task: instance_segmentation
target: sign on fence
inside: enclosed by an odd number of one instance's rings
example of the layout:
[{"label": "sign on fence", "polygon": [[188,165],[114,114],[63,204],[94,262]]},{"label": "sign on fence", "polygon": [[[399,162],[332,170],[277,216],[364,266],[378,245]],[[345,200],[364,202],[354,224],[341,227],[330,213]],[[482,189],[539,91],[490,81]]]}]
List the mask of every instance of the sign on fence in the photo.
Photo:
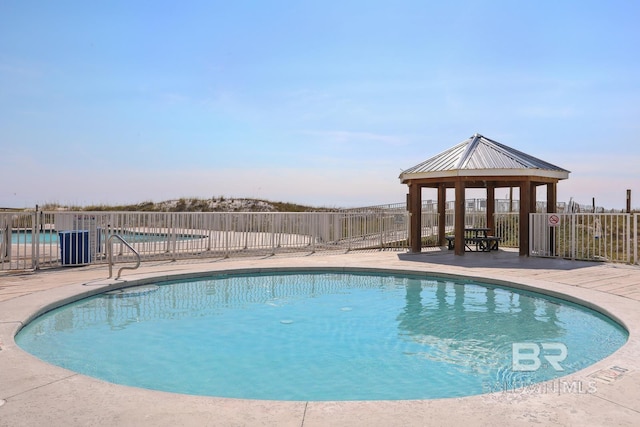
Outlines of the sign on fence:
[{"label": "sign on fence", "polygon": [[550,214],[548,217],[548,225],[551,227],[553,227],[557,226],[560,222],[560,216],[556,214]]}]

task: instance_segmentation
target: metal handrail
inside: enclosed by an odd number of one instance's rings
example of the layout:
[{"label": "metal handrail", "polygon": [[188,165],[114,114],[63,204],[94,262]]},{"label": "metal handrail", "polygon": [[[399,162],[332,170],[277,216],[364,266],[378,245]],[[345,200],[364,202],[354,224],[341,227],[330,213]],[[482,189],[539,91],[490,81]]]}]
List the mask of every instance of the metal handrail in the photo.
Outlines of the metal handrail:
[{"label": "metal handrail", "polygon": [[107,257],[109,268],[109,278],[111,278],[113,274],[112,271],[113,264],[112,255],[112,241],[115,237],[119,240],[129,249],[136,255],[137,261],[136,266],[124,266],[119,269],[116,279],[119,279],[121,274],[122,270],[127,269],[135,270],[140,266],[141,260],[140,254],[121,236],[117,234],[113,234],[108,238],[107,245]]}]

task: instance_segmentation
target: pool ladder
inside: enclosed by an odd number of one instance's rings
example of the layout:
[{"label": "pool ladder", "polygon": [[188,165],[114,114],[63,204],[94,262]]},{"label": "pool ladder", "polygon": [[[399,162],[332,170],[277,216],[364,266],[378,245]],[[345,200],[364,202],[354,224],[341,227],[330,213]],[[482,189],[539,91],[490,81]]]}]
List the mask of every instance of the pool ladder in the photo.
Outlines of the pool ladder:
[{"label": "pool ladder", "polygon": [[111,278],[113,274],[112,268],[114,263],[112,257],[113,247],[113,239],[116,238],[130,250],[135,254],[137,260],[135,266],[124,266],[119,269],[117,274],[116,279],[119,279],[122,271],[128,269],[135,270],[140,266],[141,260],[140,254],[127,242],[124,238],[117,234],[113,234],[108,238],[107,245],[107,257],[109,268],[109,278]]}]

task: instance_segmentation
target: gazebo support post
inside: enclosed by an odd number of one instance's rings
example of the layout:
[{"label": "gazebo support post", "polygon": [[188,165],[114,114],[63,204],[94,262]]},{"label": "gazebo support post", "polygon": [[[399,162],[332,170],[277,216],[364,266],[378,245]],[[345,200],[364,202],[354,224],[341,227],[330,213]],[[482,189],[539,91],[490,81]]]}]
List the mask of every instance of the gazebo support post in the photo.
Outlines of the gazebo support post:
[{"label": "gazebo support post", "polygon": [[410,223],[410,237],[411,252],[417,253],[421,252],[421,210],[422,205],[421,198],[421,186],[416,183],[412,183],[409,187],[409,201]]},{"label": "gazebo support post", "polygon": [[486,220],[487,228],[490,228],[489,234],[495,236],[495,221],[494,217],[495,209],[495,184],[489,183],[486,190]]},{"label": "gazebo support post", "polygon": [[455,214],[454,229],[455,233],[454,242],[454,251],[455,255],[464,255],[465,243],[464,235],[465,231],[465,183],[463,179],[458,179],[455,183]]},{"label": "gazebo support post", "polygon": [[519,256],[528,256],[529,240],[529,222],[530,200],[530,190],[531,186],[529,181],[524,181],[520,183],[520,199],[519,222]]},{"label": "gazebo support post", "polygon": [[441,246],[445,245],[446,225],[446,186],[443,184],[439,184],[438,187],[438,244]]},{"label": "gazebo support post", "polygon": [[529,244],[530,216],[529,214],[535,211],[535,185],[529,180],[525,180],[520,183],[520,193],[519,234],[519,256],[529,256]]}]

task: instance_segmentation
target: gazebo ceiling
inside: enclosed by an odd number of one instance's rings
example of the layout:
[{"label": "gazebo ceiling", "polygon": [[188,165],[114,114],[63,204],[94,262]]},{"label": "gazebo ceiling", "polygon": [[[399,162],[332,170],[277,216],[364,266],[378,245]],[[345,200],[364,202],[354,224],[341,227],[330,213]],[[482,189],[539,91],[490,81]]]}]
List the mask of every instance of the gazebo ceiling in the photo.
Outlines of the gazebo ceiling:
[{"label": "gazebo ceiling", "polygon": [[503,185],[508,186],[516,182],[528,181],[546,183],[568,178],[569,171],[504,145],[476,133],[472,137],[449,149],[417,165],[403,171],[399,177],[402,183],[416,182],[427,185],[437,183],[448,184],[463,179],[470,186],[485,186],[488,180],[499,186]]}]

